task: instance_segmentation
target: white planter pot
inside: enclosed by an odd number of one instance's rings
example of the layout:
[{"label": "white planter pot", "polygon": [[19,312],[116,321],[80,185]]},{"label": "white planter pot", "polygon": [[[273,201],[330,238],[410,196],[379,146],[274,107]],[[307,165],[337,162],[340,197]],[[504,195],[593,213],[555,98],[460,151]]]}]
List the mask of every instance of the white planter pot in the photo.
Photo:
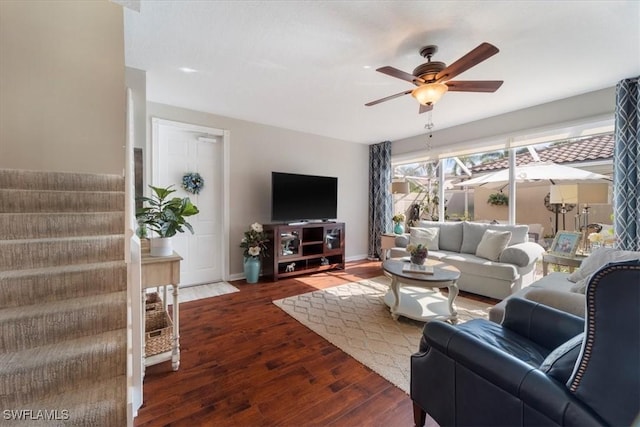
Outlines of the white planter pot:
[{"label": "white planter pot", "polygon": [[170,256],[173,254],[173,250],[171,240],[171,238],[154,238],[150,239],[150,256],[154,256],[158,257],[165,256]]}]

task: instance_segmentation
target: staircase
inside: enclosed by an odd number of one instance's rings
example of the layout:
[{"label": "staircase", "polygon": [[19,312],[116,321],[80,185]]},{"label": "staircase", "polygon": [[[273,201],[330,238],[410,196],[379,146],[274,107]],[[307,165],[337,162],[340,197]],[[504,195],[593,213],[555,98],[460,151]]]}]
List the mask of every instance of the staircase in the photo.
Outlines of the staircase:
[{"label": "staircase", "polygon": [[0,170],[0,426],[102,426],[117,427],[126,425],[127,349],[127,272],[124,260],[124,178],[119,176],[6,170]]}]

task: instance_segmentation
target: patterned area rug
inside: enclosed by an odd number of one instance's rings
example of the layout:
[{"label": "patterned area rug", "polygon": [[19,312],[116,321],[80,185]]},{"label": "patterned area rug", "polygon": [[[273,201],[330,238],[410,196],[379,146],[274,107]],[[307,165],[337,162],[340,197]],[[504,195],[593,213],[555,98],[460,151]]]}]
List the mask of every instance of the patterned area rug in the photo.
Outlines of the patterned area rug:
[{"label": "patterned area rug", "polygon": [[[410,355],[417,351],[424,323],[400,317],[397,321],[392,319],[389,310],[383,300],[389,288],[390,279],[384,276],[315,291],[274,301],[273,303],[304,325],[385,378],[408,394],[410,378]],[[455,303],[458,312],[459,322],[481,317],[487,318],[490,305],[458,296]]]}]

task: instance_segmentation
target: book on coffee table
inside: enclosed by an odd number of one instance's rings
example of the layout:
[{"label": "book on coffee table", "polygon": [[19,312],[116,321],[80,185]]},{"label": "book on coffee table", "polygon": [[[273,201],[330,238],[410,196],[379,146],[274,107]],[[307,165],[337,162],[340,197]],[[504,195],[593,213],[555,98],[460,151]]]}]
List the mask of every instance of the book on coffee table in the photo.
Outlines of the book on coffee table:
[{"label": "book on coffee table", "polygon": [[410,263],[405,263],[403,266],[403,272],[413,273],[430,274],[434,274],[434,270],[433,266],[425,265],[421,265]]}]

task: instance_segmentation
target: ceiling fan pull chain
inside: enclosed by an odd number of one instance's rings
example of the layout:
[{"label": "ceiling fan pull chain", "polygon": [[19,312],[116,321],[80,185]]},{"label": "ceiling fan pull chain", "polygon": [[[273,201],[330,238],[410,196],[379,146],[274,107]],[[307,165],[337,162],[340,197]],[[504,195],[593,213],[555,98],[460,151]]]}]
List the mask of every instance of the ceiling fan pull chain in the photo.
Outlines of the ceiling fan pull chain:
[{"label": "ceiling fan pull chain", "polygon": [[434,126],[434,124],[432,120],[432,110],[428,111],[428,117],[427,122],[424,127],[425,129],[429,131],[429,138],[432,138],[432,130]]}]

